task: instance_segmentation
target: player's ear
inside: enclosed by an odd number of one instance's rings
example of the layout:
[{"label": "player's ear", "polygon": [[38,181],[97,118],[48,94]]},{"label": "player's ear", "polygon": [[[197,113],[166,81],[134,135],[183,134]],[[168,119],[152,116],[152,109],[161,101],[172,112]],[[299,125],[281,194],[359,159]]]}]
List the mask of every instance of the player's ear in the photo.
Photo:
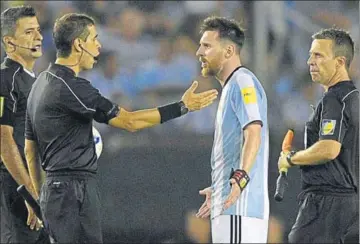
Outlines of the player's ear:
[{"label": "player's ear", "polygon": [[228,58],[232,57],[234,55],[235,51],[235,46],[230,44],[231,45],[227,45],[225,51],[225,57]]},{"label": "player's ear", "polygon": [[75,50],[77,51],[75,52],[80,52],[82,51],[82,47],[80,38],[76,38],[73,43],[75,44],[73,45]]}]

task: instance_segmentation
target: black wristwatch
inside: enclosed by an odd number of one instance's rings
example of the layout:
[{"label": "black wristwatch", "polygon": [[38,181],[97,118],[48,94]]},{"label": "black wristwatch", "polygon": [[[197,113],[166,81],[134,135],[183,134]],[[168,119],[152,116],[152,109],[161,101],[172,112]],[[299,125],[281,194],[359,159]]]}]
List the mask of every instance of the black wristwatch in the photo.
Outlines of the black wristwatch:
[{"label": "black wristwatch", "polygon": [[189,109],[184,105],[186,104],[182,101],[181,101],[178,103],[180,107],[181,115],[183,115],[189,112]]},{"label": "black wristwatch", "polygon": [[290,152],[287,156],[286,158],[289,165],[292,166],[297,166],[292,162],[291,157],[297,152],[295,151],[290,151]]}]

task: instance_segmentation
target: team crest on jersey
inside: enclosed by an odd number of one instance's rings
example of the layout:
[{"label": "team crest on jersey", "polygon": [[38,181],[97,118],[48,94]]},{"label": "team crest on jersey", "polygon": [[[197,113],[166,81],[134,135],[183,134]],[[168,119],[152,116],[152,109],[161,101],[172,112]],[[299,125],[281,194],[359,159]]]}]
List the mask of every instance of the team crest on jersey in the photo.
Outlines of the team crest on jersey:
[{"label": "team crest on jersey", "polygon": [[255,87],[248,87],[241,89],[242,97],[245,104],[257,103],[256,102],[256,92]]},{"label": "team crest on jersey", "polygon": [[3,115],[4,109],[4,97],[0,96],[0,119]]},{"label": "team crest on jersey", "polygon": [[333,135],[334,133],[336,124],[336,120],[324,119],[322,120],[321,133],[323,135]]}]

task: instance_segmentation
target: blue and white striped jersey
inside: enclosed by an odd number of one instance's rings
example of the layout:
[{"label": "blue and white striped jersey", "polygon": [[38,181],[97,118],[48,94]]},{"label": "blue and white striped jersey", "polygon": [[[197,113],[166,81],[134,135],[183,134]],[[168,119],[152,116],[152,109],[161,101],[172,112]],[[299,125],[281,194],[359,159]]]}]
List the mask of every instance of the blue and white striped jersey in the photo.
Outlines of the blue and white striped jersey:
[{"label": "blue and white striped jersey", "polygon": [[[230,76],[224,86],[221,96],[216,117],[215,126],[215,132],[211,158],[212,174],[212,207],[211,216],[213,218],[221,214],[227,215],[238,215],[263,219],[268,218],[269,212],[268,185],[268,154],[269,142],[267,114],[267,98],[261,83],[251,71],[244,67],[238,67]],[[231,190],[229,180],[232,169],[242,168],[241,161],[240,162],[243,144],[243,131],[247,125],[254,121],[262,121],[261,140],[261,144],[254,164],[249,173],[250,181],[236,202],[228,209],[222,213],[222,208],[223,204]]]}]

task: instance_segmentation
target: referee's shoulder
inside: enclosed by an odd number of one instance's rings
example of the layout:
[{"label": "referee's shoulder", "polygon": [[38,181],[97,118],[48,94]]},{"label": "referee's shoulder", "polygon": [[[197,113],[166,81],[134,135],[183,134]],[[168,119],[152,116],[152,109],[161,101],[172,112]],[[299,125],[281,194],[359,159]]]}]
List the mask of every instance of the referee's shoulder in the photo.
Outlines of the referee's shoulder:
[{"label": "referee's shoulder", "polygon": [[74,92],[83,92],[91,90],[94,88],[90,81],[85,78],[77,76],[78,77],[73,77],[67,80],[66,81],[66,89],[69,89]]},{"label": "referee's shoulder", "polygon": [[358,99],[359,95],[359,91],[355,86],[351,85],[347,85],[345,86],[339,87],[336,89],[331,90],[324,95],[324,101],[326,101],[331,99],[335,99],[342,103],[346,101],[351,101],[355,99],[359,100]]},{"label": "referee's shoulder", "polygon": [[13,83],[16,73],[20,71],[21,67],[9,66],[8,66],[4,63],[1,64],[0,74],[1,78],[1,82],[2,86],[5,85],[10,85]]},{"label": "referee's shoulder", "polygon": [[84,83],[91,83],[88,79],[81,77],[75,77],[77,82]]},{"label": "referee's shoulder", "polygon": [[2,64],[1,62],[1,70],[0,68],[1,75],[13,75],[20,67],[21,69],[21,67],[6,65],[4,61]]}]

